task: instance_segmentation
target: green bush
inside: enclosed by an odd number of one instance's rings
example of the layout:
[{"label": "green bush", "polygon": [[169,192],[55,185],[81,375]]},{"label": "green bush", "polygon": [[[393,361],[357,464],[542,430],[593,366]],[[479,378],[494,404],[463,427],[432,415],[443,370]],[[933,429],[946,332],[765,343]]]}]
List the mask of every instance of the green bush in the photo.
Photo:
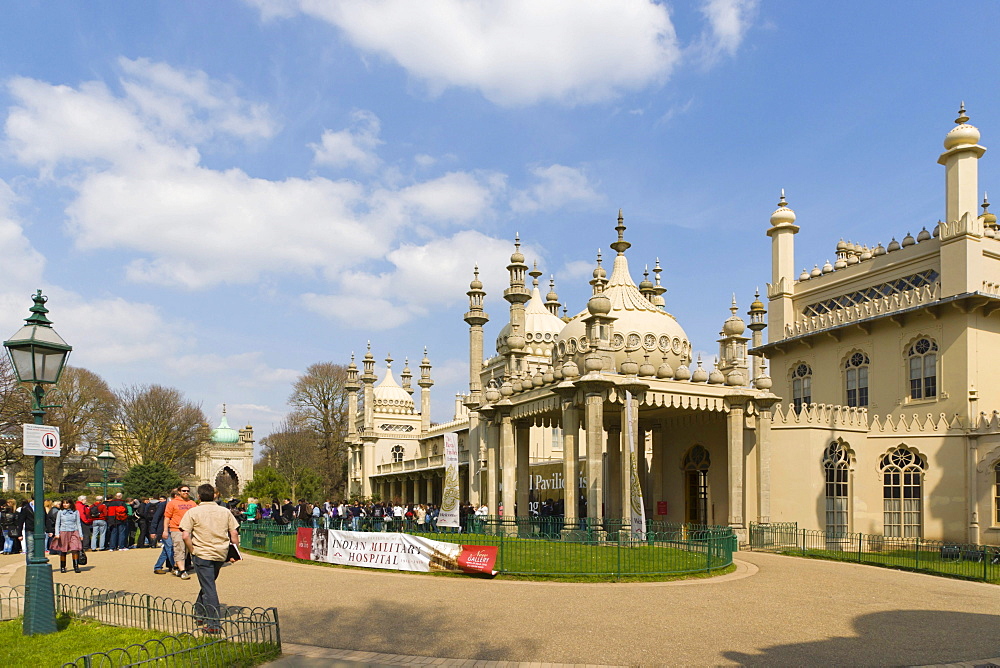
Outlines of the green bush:
[{"label": "green bush", "polygon": [[172,489],[181,485],[181,479],[175,471],[160,462],[153,462],[148,464],[137,465],[128,470],[123,479],[123,485],[120,489],[124,496],[136,498],[155,497],[166,494]]}]

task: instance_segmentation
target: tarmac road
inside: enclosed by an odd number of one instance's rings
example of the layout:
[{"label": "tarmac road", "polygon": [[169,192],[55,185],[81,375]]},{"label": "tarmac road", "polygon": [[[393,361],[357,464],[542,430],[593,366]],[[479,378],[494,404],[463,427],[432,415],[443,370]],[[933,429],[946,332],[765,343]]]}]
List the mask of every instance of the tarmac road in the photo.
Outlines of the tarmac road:
[{"label": "tarmac road", "polygon": [[[243,562],[225,567],[218,578],[222,603],[249,606],[278,606],[284,642],[406,655],[484,660],[579,664],[762,665],[912,665],[969,662],[1000,656],[1000,587],[874,567],[740,551],[738,572],[718,578],[662,583],[572,584],[469,579],[332,568],[248,556]],[[193,600],[198,592],[197,579],[185,580],[151,573],[157,551],[146,549],[94,554],[84,573],[55,574],[55,581]],[[0,557],[0,584],[23,584],[23,555]]]}]

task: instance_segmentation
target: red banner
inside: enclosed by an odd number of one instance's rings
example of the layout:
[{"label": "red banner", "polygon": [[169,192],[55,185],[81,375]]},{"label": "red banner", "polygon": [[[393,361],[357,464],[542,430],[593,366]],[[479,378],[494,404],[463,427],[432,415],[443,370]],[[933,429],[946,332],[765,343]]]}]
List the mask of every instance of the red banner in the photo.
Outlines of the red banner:
[{"label": "red banner", "polygon": [[295,556],[300,559],[307,560],[311,560],[311,551],[313,540],[313,529],[305,527],[300,527],[297,532],[297,539]]},{"label": "red banner", "polygon": [[458,557],[458,565],[464,571],[472,573],[481,572],[490,574],[494,573],[493,568],[497,558],[498,548],[495,546],[476,546],[462,545],[462,551]]}]

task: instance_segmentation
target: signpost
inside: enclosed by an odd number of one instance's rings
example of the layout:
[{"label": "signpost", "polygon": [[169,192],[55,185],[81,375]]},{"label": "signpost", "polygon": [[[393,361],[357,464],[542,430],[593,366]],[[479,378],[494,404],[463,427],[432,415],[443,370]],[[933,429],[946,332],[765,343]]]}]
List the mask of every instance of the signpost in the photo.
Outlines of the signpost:
[{"label": "signpost", "polygon": [[61,454],[60,441],[60,432],[58,427],[33,424],[23,424],[23,454],[34,456],[45,456],[56,457]]},{"label": "signpost", "polygon": [[[85,484],[88,487],[100,488],[106,485],[102,482],[89,482]],[[124,483],[120,482],[108,482],[105,487],[122,487]]]}]

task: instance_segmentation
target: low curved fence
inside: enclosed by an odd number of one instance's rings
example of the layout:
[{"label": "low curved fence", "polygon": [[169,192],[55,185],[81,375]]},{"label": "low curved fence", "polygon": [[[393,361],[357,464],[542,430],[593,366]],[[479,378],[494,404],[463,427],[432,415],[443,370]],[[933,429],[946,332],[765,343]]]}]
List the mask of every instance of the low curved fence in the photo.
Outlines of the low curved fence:
[{"label": "low curved fence", "polygon": [[[213,632],[206,632],[192,602],[127,592],[67,585],[56,583],[55,588],[55,604],[57,613],[67,613],[110,625],[164,632],[164,636],[139,643],[85,655],[63,665],[84,668],[109,668],[123,666],[163,665],[180,666],[254,666],[281,655],[281,641],[277,609],[224,606],[219,612],[218,622],[212,620]],[[23,614],[24,586],[0,589],[0,619],[9,620]]]},{"label": "low curved fence", "polygon": [[917,537],[907,538],[868,534],[799,529],[796,523],[751,523],[749,529],[749,546],[751,550],[776,552],[784,554],[853,562],[981,581],[1000,583],[1000,547],[966,543],[929,540]]},{"label": "low curved fence", "polygon": [[[711,571],[731,565],[738,540],[731,528],[648,522],[643,531],[633,531],[629,523],[618,520],[566,520],[559,518],[484,517],[469,520],[462,531],[398,521],[387,522],[380,518],[357,518],[364,521],[339,523],[331,528],[369,532],[392,531],[417,534],[445,542],[498,547],[495,569],[500,573],[515,575],[563,576],[605,576],[609,578],[650,575],[668,575]],[[312,527],[312,523],[277,524],[267,522],[242,525],[241,546],[245,549],[288,556],[295,556],[297,531],[301,526]],[[328,528],[326,522],[318,521],[315,528]]]}]

